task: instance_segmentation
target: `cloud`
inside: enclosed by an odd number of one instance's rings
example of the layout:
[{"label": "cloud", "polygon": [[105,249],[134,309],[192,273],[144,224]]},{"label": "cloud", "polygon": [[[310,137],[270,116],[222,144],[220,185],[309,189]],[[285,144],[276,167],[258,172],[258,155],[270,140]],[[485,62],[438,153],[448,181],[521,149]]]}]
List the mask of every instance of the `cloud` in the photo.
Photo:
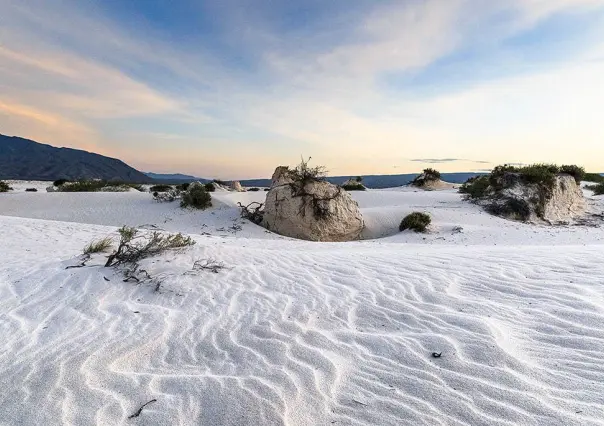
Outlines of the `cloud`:
[{"label": "cloud", "polygon": [[487,161],[475,160],[461,159],[453,158],[446,158],[442,159],[410,159],[409,161],[415,162],[426,163],[440,164],[441,163],[464,162],[468,162],[482,164],[491,164],[491,163]]}]

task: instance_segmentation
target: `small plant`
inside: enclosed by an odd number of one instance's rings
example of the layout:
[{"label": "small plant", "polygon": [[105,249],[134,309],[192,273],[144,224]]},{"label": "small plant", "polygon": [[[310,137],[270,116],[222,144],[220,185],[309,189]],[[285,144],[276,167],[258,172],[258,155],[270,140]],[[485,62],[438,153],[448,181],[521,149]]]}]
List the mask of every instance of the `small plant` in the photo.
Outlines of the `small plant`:
[{"label": "small plant", "polygon": [[157,184],[159,185],[154,185],[149,188],[149,192],[153,193],[158,192],[167,192],[174,189],[173,186],[165,184]]},{"label": "small plant", "polygon": [[476,199],[486,197],[490,183],[489,181],[489,177],[485,175],[486,176],[479,176],[473,177],[469,179],[460,187],[459,192],[467,195],[471,199]]},{"label": "small plant", "polygon": [[294,169],[289,171],[289,175],[295,184],[297,184],[302,187],[311,182],[324,180],[327,174],[327,169],[323,166],[310,167],[309,163],[312,158],[310,156],[308,160],[301,159],[301,163],[297,165]]},{"label": "small plant", "polygon": [[112,245],[112,240],[109,236],[104,238],[90,243],[83,249],[83,254],[86,255],[103,252],[107,251]]},{"label": "small plant", "polygon": [[211,182],[207,183],[204,186],[207,192],[215,192],[216,190],[216,186]]},{"label": "small plant", "polygon": [[212,206],[210,193],[206,191],[205,186],[198,184],[189,186],[189,190],[183,193],[182,192],[181,207],[191,207],[199,209],[204,209],[208,208]]},{"label": "small plant", "polygon": [[8,185],[9,184],[3,181],[0,181],[0,192],[7,192],[11,190],[13,189]]},{"label": "small plant", "polygon": [[427,231],[427,227],[431,224],[431,219],[429,215],[425,213],[419,212],[413,212],[405,217],[401,222],[399,227],[399,231],[412,230],[416,232],[423,233]]},{"label": "small plant", "polygon": [[361,183],[363,180],[364,179],[360,176],[357,176],[354,180],[359,183]]},{"label": "small plant", "polygon": [[58,179],[53,182],[53,186],[58,187],[59,187],[70,181],[66,179]]},{"label": "small plant", "polygon": [[37,192],[39,191],[35,188],[28,188],[24,191],[27,192]]},{"label": "small plant", "polygon": [[156,231],[147,235],[140,235],[136,228],[123,226],[119,231],[120,237],[120,241],[117,250],[109,256],[105,265],[106,267],[124,265],[134,266],[141,260],[145,258],[157,255],[168,250],[182,248],[196,244],[189,236],[184,236],[180,233],[176,234],[169,234],[165,235]]},{"label": "small plant", "polygon": [[252,192],[256,192],[260,191],[260,188],[254,187],[250,188],[248,188],[247,191]]},{"label": "small plant", "polygon": [[173,202],[178,199],[181,198],[181,191],[177,189],[172,189],[166,192],[155,192],[151,195],[153,195],[153,199],[158,202]]}]

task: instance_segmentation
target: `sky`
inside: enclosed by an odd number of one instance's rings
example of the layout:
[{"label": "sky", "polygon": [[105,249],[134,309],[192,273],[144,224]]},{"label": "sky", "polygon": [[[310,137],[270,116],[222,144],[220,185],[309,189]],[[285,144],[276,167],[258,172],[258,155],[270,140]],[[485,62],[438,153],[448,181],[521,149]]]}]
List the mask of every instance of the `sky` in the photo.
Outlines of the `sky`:
[{"label": "sky", "polygon": [[57,146],[80,148],[121,159],[139,170],[168,173],[178,172],[222,179],[268,177],[277,165],[295,165],[302,156],[327,167],[331,175],[391,174],[412,173],[431,166],[443,172],[487,170],[498,164],[547,162],[584,165],[589,171],[604,171],[604,0],[127,0],[0,0],[0,133],[24,137]]}]

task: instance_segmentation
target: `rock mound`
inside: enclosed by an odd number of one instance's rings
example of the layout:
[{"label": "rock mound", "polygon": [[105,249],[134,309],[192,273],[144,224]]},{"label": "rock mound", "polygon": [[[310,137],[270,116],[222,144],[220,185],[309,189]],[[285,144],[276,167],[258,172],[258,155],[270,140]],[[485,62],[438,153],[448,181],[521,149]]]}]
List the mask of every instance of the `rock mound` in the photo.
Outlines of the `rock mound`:
[{"label": "rock mound", "polygon": [[232,181],[229,186],[229,187],[231,191],[240,192],[244,192],[244,189],[239,181]]},{"label": "rock mound", "polygon": [[496,169],[490,176],[481,176],[464,185],[462,190],[491,213],[510,219],[532,222],[546,222],[553,223],[570,221],[585,213],[586,203],[579,185],[574,177],[567,174],[558,174],[552,173],[536,179],[532,176],[519,172],[507,172]]},{"label": "rock mound", "polygon": [[365,191],[367,188],[363,185],[362,180],[358,180],[361,178],[351,178],[342,184],[342,188],[348,191]]},{"label": "rock mound", "polygon": [[262,225],[268,229],[279,234],[295,238],[313,241],[351,241],[359,238],[364,226],[364,222],[357,204],[348,193],[338,186],[322,180],[296,181],[287,168],[280,167],[275,170],[273,177],[273,186],[267,194]]},{"label": "rock mound", "polygon": [[424,169],[424,171],[413,180],[410,184],[412,186],[423,189],[429,191],[436,190],[453,189],[457,185],[450,183],[441,180],[441,173],[433,169]]}]

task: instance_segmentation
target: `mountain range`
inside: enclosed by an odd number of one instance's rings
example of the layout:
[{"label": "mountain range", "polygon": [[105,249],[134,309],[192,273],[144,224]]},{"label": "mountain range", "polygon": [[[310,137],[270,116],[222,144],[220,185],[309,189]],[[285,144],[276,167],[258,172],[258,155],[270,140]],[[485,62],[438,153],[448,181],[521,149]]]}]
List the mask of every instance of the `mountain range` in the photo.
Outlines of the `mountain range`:
[{"label": "mountain range", "polygon": [[59,148],[14,136],[0,135],[0,179],[32,180],[81,179],[99,179],[128,182],[144,183],[152,180],[148,176],[129,166],[121,160],[100,155],[81,150],[68,148]]}]

